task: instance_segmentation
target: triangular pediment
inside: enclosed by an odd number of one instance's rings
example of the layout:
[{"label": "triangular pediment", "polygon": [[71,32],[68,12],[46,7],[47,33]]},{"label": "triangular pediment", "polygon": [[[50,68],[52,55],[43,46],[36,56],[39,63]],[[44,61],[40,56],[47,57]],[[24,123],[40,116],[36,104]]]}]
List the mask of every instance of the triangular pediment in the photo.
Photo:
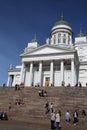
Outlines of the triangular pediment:
[{"label": "triangular pediment", "polygon": [[[26,53],[22,54],[22,56],[35,55],[41,55],[50,54],[61,53],[65,53],[68,52],[66,53],[71,52],[71,49],[67,48],[60,47],[58,46],[48,45],[44,45],[42,46],[41,46],[37,48]],[[72,49],[72,51],[73,51],[73,50]]]}]

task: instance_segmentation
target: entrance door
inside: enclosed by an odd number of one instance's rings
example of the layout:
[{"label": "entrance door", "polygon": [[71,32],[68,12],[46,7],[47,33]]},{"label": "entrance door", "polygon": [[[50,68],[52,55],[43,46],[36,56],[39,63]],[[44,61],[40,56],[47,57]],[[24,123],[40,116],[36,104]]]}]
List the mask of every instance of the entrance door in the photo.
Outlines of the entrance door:
[{"label": "entrance door", "polygon": [[48,87],[50,83],[50,77],[46,77],[45,80],[45,86]]}]

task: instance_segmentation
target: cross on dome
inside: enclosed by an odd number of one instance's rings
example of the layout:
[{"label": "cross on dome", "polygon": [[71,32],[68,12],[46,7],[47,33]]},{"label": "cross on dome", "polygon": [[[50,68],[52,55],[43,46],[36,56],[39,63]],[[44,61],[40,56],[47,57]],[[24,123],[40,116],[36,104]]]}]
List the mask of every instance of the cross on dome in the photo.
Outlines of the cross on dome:
[{"label": "cross on dome", "polygon": [[61,16],[61,20],[64,20],[64,17],[62,13]]}]

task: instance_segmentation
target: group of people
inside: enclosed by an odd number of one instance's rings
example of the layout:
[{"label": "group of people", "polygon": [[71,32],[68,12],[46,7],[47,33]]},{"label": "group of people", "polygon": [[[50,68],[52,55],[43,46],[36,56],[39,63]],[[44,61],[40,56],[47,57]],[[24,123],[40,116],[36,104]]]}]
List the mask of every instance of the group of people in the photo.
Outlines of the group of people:
[{"label": "group of people", "polygon": [[[73,122],[75,126],[78,122],[78,112],[75,110],[73,114]],[[70,121],[70,117],[71,119],[70,115],[70,111],[69,113],[68,109],[65,115],[66,121],[68,124]]]},{"label": "group of people", "polygon": [[[71,86],[69,82],[66,86],[65,86],[65,82],[63,81],[62,80],[61,85],[62,87],[70,87]],[[82,85],[80,81],[74,85],[76,86],[74,87],[82,87]],[[87,82],[86,85],[87,87]]]},{"label": "group of people", "polygon": [[49,104],[48,100],[45,105],[45,112],[46,114],[50,112],[52,113],[54,110],[54,106],[52,102]]},{"label": "group of people", "polygon": [[77,82],[79,83],[76,83],[75,87],[82,87],[82,86],[81,82]]},{"label": "group of people", "polygon": [[54,130],[55,129],[60,130],[61,128],[60,121],[61,115],[61,111],[60,110],[55,113],[54,110],[51,114],[51,129]]},{"label": "group of people", "polygon": [[20,90],[20,87],[17,83],[15,86],[15,91],[18,90]]},{"label": "group of people", "polygon": [[[55,129],[60,130],[61,128],[60,122],[61,118],[61,111],[60,110],[55,112],[54,109],[54,104],[52,102],[50,103],[47,101],[45,105],[45,112],[46,114],[50,113],[51,115],[51,129],[54,130]],[[73,118],[73,123],[75,126],[78,122],[78,114],[77,110],[75,110],[72,115],[74,116],[72,116]],[[70,123],[71,119],[71,116],[69,110],[67,110],[65,114],[65,120],[67,124]],[[82,115],[82,116],[86,116],[86,111],[84,110],[81,111]]]},{"label": "group of people", "polygon": [[47,93],[46,90],[39,90],[38,92],[40,97],[47,97]]},{"label": "group of people", "polygon": [[18,90],[20,90],[20,88],[24,88],[24,83],[19,84],[21,85],[17,84],[15,84],[15,91]]},{"label": "group of people", "polygon": [[8,120],[8,117],[6,112],[0,112],[0,120]]},{"label": "group of people", "polygon": [[17,106],[24,105],[24,103],[23,99],[19,98],[17,98],[16,100],[15,98],[15,102],[13,106],[12,104],[13,103],[9,102],[9,110],[13,108],[12,107],[15,105],[19,105]]},{"label": "group of people", "polygon": [[23,99],[16,99],[15,104],[16,105],[23,105],[24,103]]},{"label": "group of people", "polygon": [[[61,118],[61,111],[60,110],[56,112],[57,113],[53,112],[51,114],[51,129],[54,130],[55,129],[60,130],[61,128],[60,122]],[[73,116],[73,122],[75,126],[78,122],[78,115],[77,111],[74,111]],[[70,114],[68,110],[67,111],[65,115],[66,122],[69,123],[70,121]]]},{"label": "group of people", "polygon": [[52,102],[49,104],[48,100],[45,105],[45,112],[46,114],[50,112],[51,114],[51,129],[55,129],[60,130],[61,127],[60,123],[61,111],[59,109],[59,112],[58,110],[56,114],[54,111],[54,104]]}]

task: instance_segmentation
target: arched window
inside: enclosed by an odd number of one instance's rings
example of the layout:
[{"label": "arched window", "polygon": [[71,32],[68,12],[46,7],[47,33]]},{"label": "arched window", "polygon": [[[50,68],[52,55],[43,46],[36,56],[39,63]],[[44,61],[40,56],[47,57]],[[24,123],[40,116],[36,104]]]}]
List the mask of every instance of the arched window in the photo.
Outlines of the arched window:
[{"label": "arched window", "polygon": [[58,33],[58,43],[61,43],[61,35],[62,34]]},{"label": "arched window", "polygon": [[63,37],[63,43],[66,43],[66,34],[64,34]]}]

